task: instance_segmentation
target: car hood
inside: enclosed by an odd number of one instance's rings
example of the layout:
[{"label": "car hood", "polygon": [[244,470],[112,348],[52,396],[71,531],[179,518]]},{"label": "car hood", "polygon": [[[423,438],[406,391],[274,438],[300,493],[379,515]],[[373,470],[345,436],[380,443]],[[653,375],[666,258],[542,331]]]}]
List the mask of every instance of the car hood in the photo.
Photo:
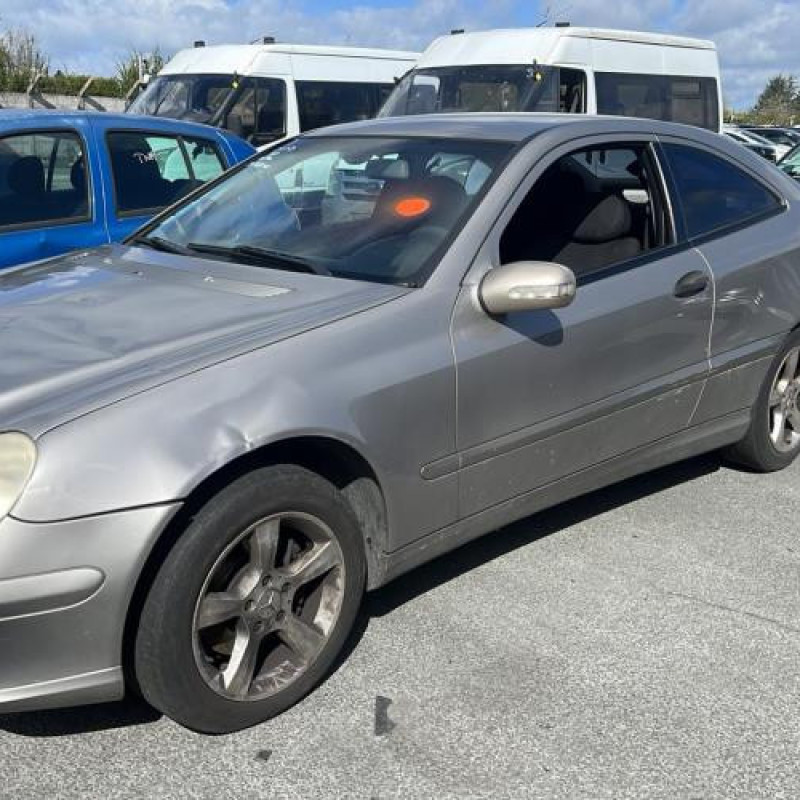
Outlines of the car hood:
[{"label": "car hood", "polygon": [[0,272],[0,430],[23,430],[34,436],[85,413],[192,372],[397,298],[410,291],[404,288],[320,276],[299,274],[166,254],[135,247],[111,246]]}]

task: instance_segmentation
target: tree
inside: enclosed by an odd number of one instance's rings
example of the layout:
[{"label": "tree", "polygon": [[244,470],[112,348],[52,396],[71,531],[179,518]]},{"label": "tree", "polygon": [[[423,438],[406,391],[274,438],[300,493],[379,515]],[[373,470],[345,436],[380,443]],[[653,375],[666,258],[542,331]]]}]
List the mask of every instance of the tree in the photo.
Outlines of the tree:
[{"label": "tree", "polygon": [[123,58],[118,60],[116,65],[117,77],[124,91],[128,90],[142,79],[146,75],[155,75],[162,69],[166,61],[165,57],[161,52],[160,47],[156,46],[149,54],[132,48]]},{"label": "tree", "polygon": [[800,88],[796,78],[791,75],[779,74],[769,79],[764,89],[759,97],[753,110],[757,115],[773,118],[777,120],[787,118],[798,111],[798,92]]},{"label": "tree", "polygon": [[40,48],[34,35],[23,30],[15,30],[11,29],[0,34],[0,86],[12,90],[23,91],[27,86],[34,76],[48,74],[49,60]]}]

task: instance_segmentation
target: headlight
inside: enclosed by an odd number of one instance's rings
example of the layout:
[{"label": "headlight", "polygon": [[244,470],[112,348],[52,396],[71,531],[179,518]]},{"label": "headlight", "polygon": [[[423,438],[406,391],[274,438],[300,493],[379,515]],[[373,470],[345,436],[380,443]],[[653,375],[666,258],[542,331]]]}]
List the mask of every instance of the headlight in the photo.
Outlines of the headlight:
[{"label": "headlight", "polygon": [[32,474],[36,459],[36,447],[33,441],[24,434],[12,432],[0,434],[0,521],[12,510],[18,500]]}]

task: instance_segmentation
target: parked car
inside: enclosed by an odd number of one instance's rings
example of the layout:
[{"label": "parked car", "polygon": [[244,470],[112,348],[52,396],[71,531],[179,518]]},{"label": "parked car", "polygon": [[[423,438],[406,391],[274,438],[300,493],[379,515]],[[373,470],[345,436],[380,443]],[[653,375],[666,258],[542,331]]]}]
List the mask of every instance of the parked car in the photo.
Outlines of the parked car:
[{"label": "parked car", "polygon": [[253,147],[235,136],[198,124],[125,115],[85,112],[0,110],[0,267],[42,259],[76,249],[123,239],[156,213],[254,152]]},{"label": "parked car", "polygon": [[783,128],[771,126],[753,126],[747,125],[740,128],[743,130],[755,134],[775,145],[777,160],[781,159],[794,147],[800,143],[800,133],[792,129]]},{"label": "parked car", "polygon": [[221,45],[206,47],[203,42],[177,53],[132,104],[128,112],[194,120],[230,130],[260,147],[305,131],[329,125],[374,117],[400,77],[416,63],[419,53],[405,51],[276,43],[270,36],[263,43],[247,45]]},{"label": "parked car", "polygon": [[778,148],[771,142],[757,135],[744,130],[735,126],[727,126],[723,126],[722,134],[769,161],[773,162],[777,162],[778,158]]},{"label": "parked car", "polygon": [[383,116],[463,112],[530,112],[621,115],[679,122],[719,131],[722,118],[722,101],[719,64],[715,42],[658,33],[563,26],[509,29],[469,32],[458,30],[434,40],[399,83],[379,113]]},{"label": "parked car", "polygon": [[[719,447],[752,470],[775,471],[794,461],[800,445],[800,186],[733,142],[699,129],[631,119],[499,114],[384,119],[325,129],[267,151],[161,215],[126,242],[0,273],[0,597],[0,712],[118,699],[131,680],[153,706],[195,730],[221,732],[256,724],[288,708],[319,683],[343,648],[364,593],[459,545],[536,511],[643,471]],[[356,219],[305,213],[301,186],[284,192],[280,176],[321,159],[386,165],[369,171],[380,184],[371,215]]]},{"label": "parked car", "polygon": [[796,180],[800,180],[800,143],[784,155],[784,156],[778,163],[779,168]]}]

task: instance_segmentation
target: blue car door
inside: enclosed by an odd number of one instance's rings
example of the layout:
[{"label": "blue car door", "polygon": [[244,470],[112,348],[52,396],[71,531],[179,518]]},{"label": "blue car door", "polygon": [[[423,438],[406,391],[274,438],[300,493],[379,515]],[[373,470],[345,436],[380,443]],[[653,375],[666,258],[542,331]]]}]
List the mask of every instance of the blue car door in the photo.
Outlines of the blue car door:
[{"label": "blue car door", "polygon": [[106,210],[111,241],[120,241],[142,226],[153,216],[179,200],[201,184],[222,174],[228,166],[228,156],[213,133],[208,139],[191,133],[179,134],[172,131],[110,127],[103,131],[97,130],[98,140],[102,140],[101,156],[109,179],[109,189],[106,193]]},{"label": "blue car door", "polygon": [[108,241],[102,187],[98,177],[98,164],[91,128],[82,119],[54,118],[47,117],[38,128],[27,127],[0,133],[0,268],[51,257],[76,249],[94,246]]}]

